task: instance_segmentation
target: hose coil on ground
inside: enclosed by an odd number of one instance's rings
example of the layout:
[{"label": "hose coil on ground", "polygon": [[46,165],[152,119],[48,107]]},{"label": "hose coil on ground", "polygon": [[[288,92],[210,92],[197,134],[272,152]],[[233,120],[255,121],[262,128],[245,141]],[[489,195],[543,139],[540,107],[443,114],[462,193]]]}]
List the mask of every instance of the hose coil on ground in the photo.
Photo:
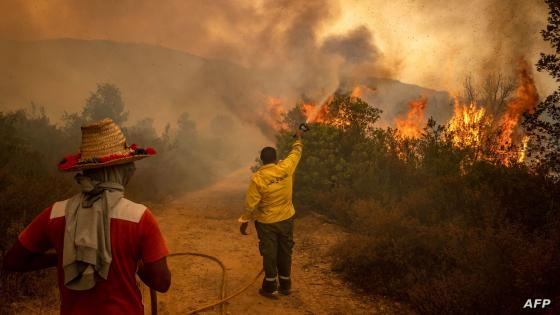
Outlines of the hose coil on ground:
[{"label": "hose coil on ground", "polygon": [[[188,256],[196,256],[206,258],[211,260],[215,262],[220,266],[222,270],[222,274],[220,290],[220,296],[218,301],[207,304],[185,314],[187,315],[191,315],[216,306],[221,305],[220,314],[225,315],[226,313],[225,307],[224,303],[229,300],[237,296],[246,290],[263,274],[264,270],[261,269],[259,273],[249,282],[243,287],[238,290],[229,296],[226,297],[226,281],[227,275],[225,266],[222,261],[215,257],[210,255],[200,253],[188,252],[181,252],[177,253],[172,253],[167,257]],[[150,288],[151,314],[153,315],[157,315],[157,292],[153,289]]]}]

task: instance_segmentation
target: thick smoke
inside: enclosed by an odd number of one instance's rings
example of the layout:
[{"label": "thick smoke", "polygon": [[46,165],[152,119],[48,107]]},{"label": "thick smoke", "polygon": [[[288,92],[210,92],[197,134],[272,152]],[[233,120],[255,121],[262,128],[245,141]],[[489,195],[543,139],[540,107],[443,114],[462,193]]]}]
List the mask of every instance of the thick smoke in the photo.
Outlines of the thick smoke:
[{"label": "thick smoke", "polygon": [[[281,98],[288,107],[303,95],[319,102],[345,83],[350,86],[370,77],[388,77],[434,89],[459,90],[466,74],[482,75],[492,72],[510,72],[521,56],[533,63],[545,46],[538,34],[546,22],[546,7],[542,1],[526,0],[423,1],[397,0],[389,3],[383,0],[237,1],[190,1],[174,0],[158,2],[144,0],[115,2],[109,1],[81,2],[66,0],[46,2],[3,1],[0,5],[0,39],[31,40],[56,38],[103,39],[121,42],[136,42],[167,47],[224,62],[205,63],[198,68],[191,68],[187,79],[158,80],[152,87],[156,90],[172,90],[174,102],[164,110],[159,103],[157,112],[151,112],[148,106],[142,106],[148,114],[167,118],[176,116],[177,111],[189,108],[194,118],[213,115],[225,108],[242,121],[257,124],[266,108],[266,99],[271,96]],[[139,86],[125,87],[119,82],[137,80],[136,74],[122,75],[111,80],[123,88],[124,94],[138,95]],[[11,90],[26,90],[22,81],[13,89],[7,87],[1,102],[8,103]],[[536,75],[537,85],[546,87],[549,81]],[[62,107],[69,103],[63,100],[55,104],[54,100],[47,106]],[[81,91],[92,89],[93,84],[89,82]],[[64,72],[67,65],[62,63],[57,71]],[[134,58],[142,62],[144,54]],[[395,104],[403,104],[402,100],[393,100]],[[158,103],[155,96],[149,104]],[[140,104],[146,99],[137,97]],[[37,96],[27,95],[32,101]]]},{"label": "thick smoke", "polygon": [[328,36],[321,36],[328,24],[334,22],[340,14],[340,8],[335,1],[271,1],[264,3],[254,16],[261,26],[253,29],[254,33],[249,35],[243,46],[233,47],[232,50],[236,50],[241,62],[258,73],[259,81],[263,83],[266,94],[292,101],[304,94],[308,97],[319,101],[325,98],[337,88],[345,77],[360,76],[364,69],[368,69],[370,75],[377,75],[380,67],[380,54],[374,43],[372,34],[366,27],[360,26],[345,33]]},{"label": "thick smoke", "polygon": [[[19,2],[3,4],[2,11],[20,18],[1,21],[0,39],[40,39],[58,37],[65,37],[151,43],[179,49],[207,57],[220,59],[239,64],[250,69],[250,73],[233,73],[226,64],[224,69],[217,69],[213,74],[228,78],[226,90],[218,92],[230,108],[245,121],[254,119],[255,107],[262,106],[266,96],[279,96],[289,102],[304,94],[310,97],[319,99],[326,96],[337,88],[343,75],[352,77],[352,71],[367,68],[370,75],[375,75],[376,58],[379,54],[369,30],[361,25],[347,34],[338,34],[323,39],[319,36],[329,24],[334,23],[339,16],[341,8],[336,1],[263,1],[257,4],[226,1],[201,2],[197,1],[172,1],[156,4],[150,1],[118,2],[103,1],[91,3],[82,3],[61,0],[54,3],[40,4]],[[251,84],[237,89],[228,85]],[[245,95],[238,95],[237,91],[244,91]]]},{"label": "thick smoke", "polygon": [[[542,39],[539,32],[546,26],[547,6],[542,0],[489,0],[455,1],[431,0],[422,1],[396,0],[393,5],[382,6],[382,0],[374,0],[365,5],[366,9],[379,13],[369,26],[376,28],[376,33],[381,38],[384,55],[393,59],[399,64],[396,78],[426,87],[456,92],[461,89],[462,82],[467,74],[482,77],[490,73],[500,72],[505,75],[513,75],[517,64],[520,58],[524,58],[533,65],[539,57],[540,52],[547,50],[547,45]],[[538,80],[542,89],[549,89],[552,81],[542,75]]]},{"label": "thick smoke", "polygon": [[327,53],[336,54],[344,58],[348,63],[357,64],[366,63],[376,59],[379,53],[377,48],[373,45],[373,41],[371,33],[365,26],[362,26],[352,31],[346,36],[331,36],[325,40],[322,46],[322,50]]}]

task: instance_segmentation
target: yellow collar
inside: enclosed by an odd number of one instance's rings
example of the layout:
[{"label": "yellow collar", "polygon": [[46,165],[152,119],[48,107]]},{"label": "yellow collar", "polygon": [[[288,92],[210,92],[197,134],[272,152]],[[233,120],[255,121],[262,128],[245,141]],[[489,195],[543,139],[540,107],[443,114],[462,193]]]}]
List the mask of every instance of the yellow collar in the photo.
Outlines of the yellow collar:
[{"label": "yellow collar", "polygon": [[276,165],[276,163],[268,163],[270,164],[262,165],[259,169],[259,170],[264,169],[266,169],[272,167]]}]

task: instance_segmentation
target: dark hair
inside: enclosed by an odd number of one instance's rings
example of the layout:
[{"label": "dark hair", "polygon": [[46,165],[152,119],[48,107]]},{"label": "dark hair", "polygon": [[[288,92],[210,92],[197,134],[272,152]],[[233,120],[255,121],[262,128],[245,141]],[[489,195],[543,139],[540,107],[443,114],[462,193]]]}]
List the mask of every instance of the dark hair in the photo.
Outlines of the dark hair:
[{"label": "dark hair", "polygon": [[266,147],[261,150],[260,157],[261,160],[263,165],[272,163],[276,162],[277,157],[276,156],[276,151],[274,148],[270,147]]}]

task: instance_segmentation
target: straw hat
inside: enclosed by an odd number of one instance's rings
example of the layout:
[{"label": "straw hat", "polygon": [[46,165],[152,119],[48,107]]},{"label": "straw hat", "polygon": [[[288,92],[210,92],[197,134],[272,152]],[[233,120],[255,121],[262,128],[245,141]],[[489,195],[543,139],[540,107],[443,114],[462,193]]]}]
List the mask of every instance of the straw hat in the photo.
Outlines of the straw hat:
[{"label": "straw hat", "polygon": [[153,148],[140,148],[136,145],[127,146],[125,138],[120,128],[110,118],[106,118],[92,124],[81,126],[82,140],[79,153],[72,155],[65,156],[58,165],[59,171],[78,171],[88,169],[97,168],[126,163],[148,157],[157,154]]}]

